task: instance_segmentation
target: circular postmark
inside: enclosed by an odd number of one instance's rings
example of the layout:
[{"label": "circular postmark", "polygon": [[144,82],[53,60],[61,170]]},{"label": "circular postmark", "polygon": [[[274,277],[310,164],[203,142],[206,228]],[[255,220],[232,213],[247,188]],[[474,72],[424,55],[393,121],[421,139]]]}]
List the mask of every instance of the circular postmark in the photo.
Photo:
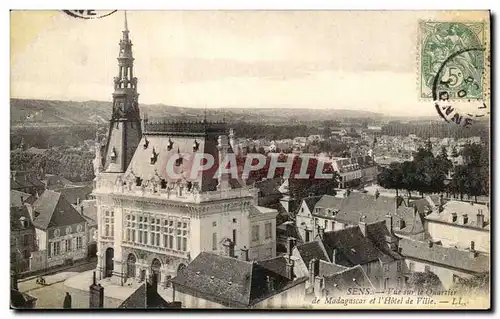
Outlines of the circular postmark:
[{"label": "circular postmark", "polygon": [[466,127],[472,125],[473,120],[486,116],[489,112],[487,105],[482,97],[482,87],[484,72],[482,60],[484,56],[484,48],[476,47],[478,48],[469,48],[460,50],[450,55],[439,67],[433,80],[432,89],[432,96],[436,110],[441,117],[447,122]]},{"label": "circular postmark", "polygon": [[86,19],[96,19],[106,17],[116,12],[118,10],[95,10],[89,9],[91,10],[63,10],[63,12],[70,16],[75,18]]}]

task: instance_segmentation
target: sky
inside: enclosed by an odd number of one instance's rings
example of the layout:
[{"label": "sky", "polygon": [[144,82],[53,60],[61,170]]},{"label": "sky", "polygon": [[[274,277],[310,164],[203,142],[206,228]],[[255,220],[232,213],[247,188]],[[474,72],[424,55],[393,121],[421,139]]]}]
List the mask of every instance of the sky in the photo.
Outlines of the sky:
[{"label": "sky", "polygon": [[[141,103],[151,104],[158,103],[188,107],[226,108],[239,107],[346,109],[362,110],[402,116],[422,116],[437,115],[432,102],[418,98],[418,21],[422,19],[436,20],[481,18],[485,13],[407,11],[127,11],[128,22],[135,60],[134,73],[137,77]],[[74,18],[58,11],[11,11],[11,97],[84,101],[89,100],[111,101],[113,78],[117,73],[118,42],[124,27],[124,13],[119,11],[102,19],[86,20]]]}]

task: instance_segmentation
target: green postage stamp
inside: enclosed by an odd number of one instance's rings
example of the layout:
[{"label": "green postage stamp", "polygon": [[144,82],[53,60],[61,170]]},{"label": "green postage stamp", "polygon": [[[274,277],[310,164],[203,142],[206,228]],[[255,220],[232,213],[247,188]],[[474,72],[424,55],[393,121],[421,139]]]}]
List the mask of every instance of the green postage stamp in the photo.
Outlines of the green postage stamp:
[{"label": "green postage stamp", "polygon": [[419,80],[420,98],[426,99],[431,97],[435,100],[441,96],[453,100],[471,100],[482,99],[485,91],[485,45],[486,41],[485,26],[483,22],[457,22],[419,21],[419,53],[420,57],[419,72]]}]

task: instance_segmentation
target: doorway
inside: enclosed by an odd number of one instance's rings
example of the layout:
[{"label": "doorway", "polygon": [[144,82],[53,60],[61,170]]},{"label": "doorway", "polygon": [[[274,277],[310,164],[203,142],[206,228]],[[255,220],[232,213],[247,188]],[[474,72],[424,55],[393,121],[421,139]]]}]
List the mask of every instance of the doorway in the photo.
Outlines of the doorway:
[{"label": "doorway", "polygon": [[113,273],[114,265],[113,261],[114,257],[114,249],[110,247],[106,249],[105,256],[105,277],[111,277]]}]

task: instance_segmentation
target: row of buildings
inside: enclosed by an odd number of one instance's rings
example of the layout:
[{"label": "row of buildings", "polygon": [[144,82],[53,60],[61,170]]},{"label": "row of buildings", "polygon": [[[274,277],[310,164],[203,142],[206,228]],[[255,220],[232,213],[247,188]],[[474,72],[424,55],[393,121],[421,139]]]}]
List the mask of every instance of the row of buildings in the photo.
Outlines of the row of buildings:
[{"label": "row of buildings", "polygon": [[96,232],[97,226],[95,213],[96,211],[95,200],[88,199],[91,192],[91,187],[65,184],[65,179],[55,176],[45,176],[41,180],[39,175],[32,172],[22,172],[16,171],[11,173],[10,216],[10,259],[11,269],[20,276],[24,276],[91,257],[96,254]]}]

